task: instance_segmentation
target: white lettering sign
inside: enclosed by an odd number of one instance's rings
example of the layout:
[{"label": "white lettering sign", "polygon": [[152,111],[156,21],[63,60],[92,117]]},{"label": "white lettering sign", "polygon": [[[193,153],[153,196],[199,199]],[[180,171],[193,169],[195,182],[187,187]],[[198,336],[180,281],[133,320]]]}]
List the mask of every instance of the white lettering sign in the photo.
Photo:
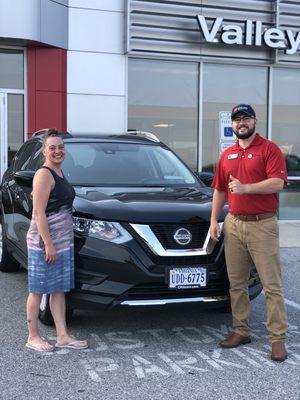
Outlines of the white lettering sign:
[{"label": "white lettering sign", "polygon": [[[271,48],[278,49],[285,49],[285,54],[294,54],[297,50],[300,44],[300,31],[296,33],[289,29],[283,30],[276,28],[271,28],[264,30],[262,28],[262,22],[249,20],[244,21],[244,30],[241,26],[233,24],[223,24],[223,18],[219,17],[215,18],[210,29],[209,28],[205,17],[201,15],[197,15],[197,18],[201,32],[206,42],[215,43],[221,42],[227,44],[249,45],[260,46],[264,43],[266,45]],[[219,31],[219,39],[217,36]]]}]

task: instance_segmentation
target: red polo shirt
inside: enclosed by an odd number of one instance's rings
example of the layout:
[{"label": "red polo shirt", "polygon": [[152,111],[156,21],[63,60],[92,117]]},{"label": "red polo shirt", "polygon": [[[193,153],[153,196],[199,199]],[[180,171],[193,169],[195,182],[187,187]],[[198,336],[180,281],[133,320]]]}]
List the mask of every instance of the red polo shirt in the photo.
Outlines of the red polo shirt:
[{"label": "red polo shirt", "polygon": [[261,214],[271,212],[276,212],[278,208],[278,194],[233,194],[228,190],[228,186],[230,179],[230,175],[237,179],[243,184],[256,183],[269,178],[281,178],[287,184],[287,173],[285,160],[278,146],[274,143],[262,137],[257,132],[255,137],[251,144],[245,149],[239,146],[238,141],[232,146],[223,152],[219,161],[212,185],[217,190],[226,192],[229,205],[229,211],[233,214],[240,214],[244,215]]}]

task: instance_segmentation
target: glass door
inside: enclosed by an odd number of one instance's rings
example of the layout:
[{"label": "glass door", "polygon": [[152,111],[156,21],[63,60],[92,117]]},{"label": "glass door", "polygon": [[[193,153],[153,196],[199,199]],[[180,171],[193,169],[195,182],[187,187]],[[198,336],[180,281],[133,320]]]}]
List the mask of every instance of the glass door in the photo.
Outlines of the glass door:
[{"label": "glass door", "polygon": [[0,177],[2,178],[3,174],[11,162],[14,156],[24,141],[24,95],[22,94],[2,92],[0,90]]},{"label": "glass door", "polygon": [[10,163],[14,155],[24,141],[24,118],[25,72],[24,51],[20,49],[4,48],[0,48],[0,179]]},{"label": "glass door", "polygon": [[7,143],[7,163],[9,167],[14,156],[24,142],[24,95],[16,93],[7,93],[7,130],[8,134]]}]

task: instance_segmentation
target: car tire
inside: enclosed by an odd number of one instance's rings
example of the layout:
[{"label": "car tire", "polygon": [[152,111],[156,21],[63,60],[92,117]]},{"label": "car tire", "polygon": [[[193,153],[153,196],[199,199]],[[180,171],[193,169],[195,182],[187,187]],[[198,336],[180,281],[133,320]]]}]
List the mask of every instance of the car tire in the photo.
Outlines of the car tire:
[{"label": "car tire", "polygon": [[3,220],[1,217],[0,232],[0,271],[5,272],[15,272],[19,270],[20,269],[20,265],[14,257],[9,253],[6,242],[5,233],[3,227]]},{"label": "car tire", "polygon": [[[45,325],[49,326],[53,326],[54,324],[54,320],[51,312],[50,305],[50,295],[48,294],[43,294],[41,299],[39,313],[39,320]],[[66,308],[66,321],[67,323],[71,322],[73,316],[73,312],[74,310],[70,308]]]}]

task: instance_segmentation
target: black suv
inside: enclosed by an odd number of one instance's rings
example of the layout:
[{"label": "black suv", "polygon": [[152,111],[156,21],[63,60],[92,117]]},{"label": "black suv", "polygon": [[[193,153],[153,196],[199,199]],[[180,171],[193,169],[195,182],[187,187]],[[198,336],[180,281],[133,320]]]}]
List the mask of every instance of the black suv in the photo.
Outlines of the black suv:
[{"label": "black suv", "polygon": [[[66,157],[63,167],[64,174],[76,190],[73,214],[74,219],[76,287],[67,296],[69,319],[74,308],[98,308],[119,305],[163,305],[173,303],[197,302],[223,308],[229,307],[228,281],[224,256],[223,235],[218,242],[212,241],[209,235],[212,189],[208,187],[166,146],[152,134],[92,135],[76,135],[64,134]],[[2,243],[1,268],[3,272],[16,271],[20,266],[27,267],[26,236],[30,223],[32,208],[31,194],[33,173],[42,163],[42,134],[37,134],[21,147],[8,170],[4,174],[1,187],[2,201],[1,207]],[[248,281],[250,298],[256,297],[262,288],[254,266]],[[41,302],[40,319],[48,325],[52,322],[48,295],[44,295]],[[220,220],[224,221],[225,209]]]}]

